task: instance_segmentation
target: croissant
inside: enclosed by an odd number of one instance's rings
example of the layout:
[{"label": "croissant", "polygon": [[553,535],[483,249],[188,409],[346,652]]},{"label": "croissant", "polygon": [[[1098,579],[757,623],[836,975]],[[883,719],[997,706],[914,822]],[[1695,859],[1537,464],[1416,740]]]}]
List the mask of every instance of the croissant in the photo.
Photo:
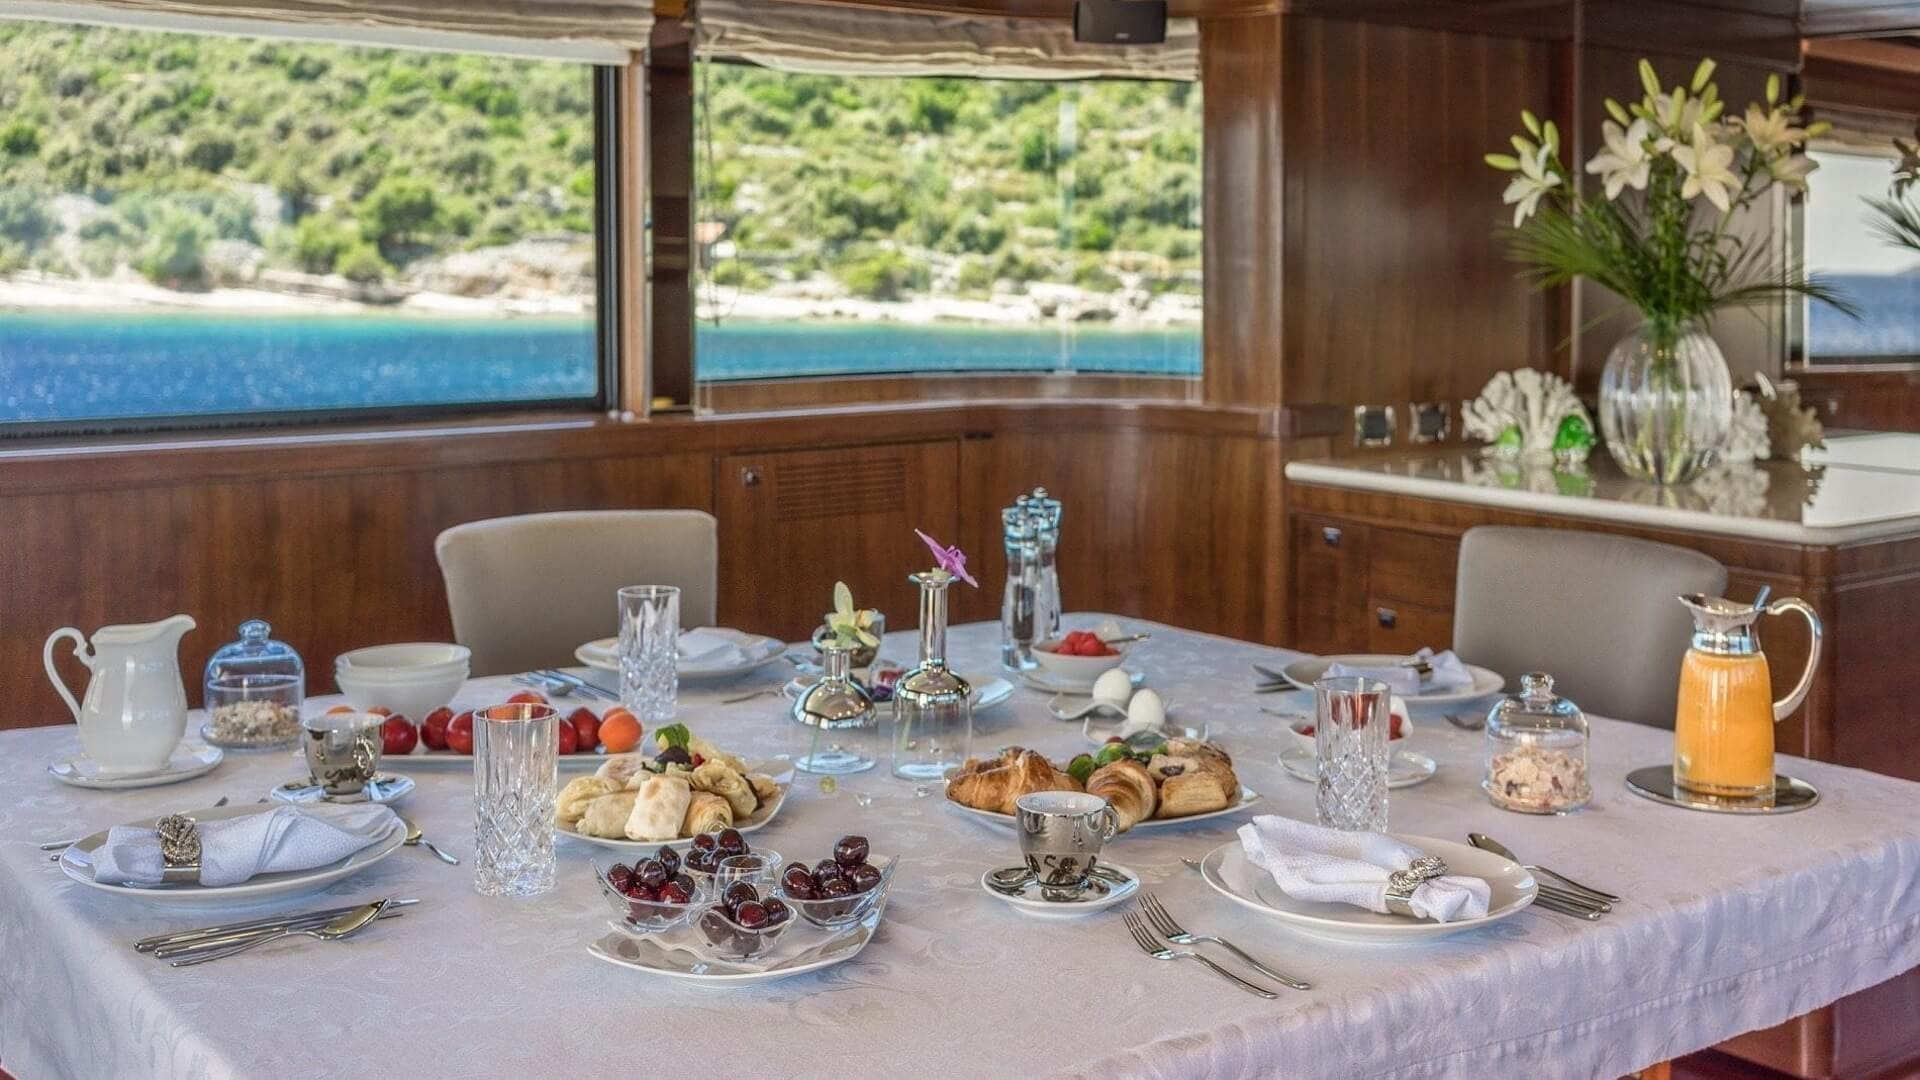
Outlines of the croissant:
[{"label": "croissant", "polygon": [[1119,831],[1127,831],[1136,823],[1154,816],[1159,800],[1155,782],[1146,767],[1129,758],[1122,758],[1098,769],[1087,779],[1086,792],[1105,798],[1115,811]]},{"label": "croissant", "polygon": [[1017,799],[1028,793],[1053,790],[1083,790],[1081,785],[1070,776],[1052,766],[1042,754],[1016,749],[998,761],[969,772],[964,770],[949,782],[947,790],[950,799],[972,808],[1010,815],[1015,812]]},{"label": "croissant", "polygon": [[597,798],[618,790],[618,786],[609,780],[593,776],[583,776],[572,779],[558,794],[555,805],[555,823],[562,826],[574,826],[586,815],[588,805]]},{"label": "croissant", "polygon": [[758,800],[746,779],[737,771],[718,760],[704,761],[689,777],[693,791],[716,793],[727,800],[736,819],[743,819],[751,816],[757,807]]},{"label": "croissant", "polygon": [[667,841],[680,837],[679,827],[685,816],[693,794],[686,780],[680,777],[650,776],[639,785],[632,811],[624,825],[624,834],[629,839],[641,841]]},{"label": "croissant", "polygon": [[625,824],[631,813],[636,797],[633,791],[623,790],[595,797],[588,803],[584,814],[575,827],[575,831],[582,835],[618,839],[625,837]]},{"label": "croissant", "polygon": [[702,833],[713,832],[732,827],[736,821],[727,800],[722,796],[706,792],[696,792],[692,796],[678,834],[684,837],[697,836]]}]

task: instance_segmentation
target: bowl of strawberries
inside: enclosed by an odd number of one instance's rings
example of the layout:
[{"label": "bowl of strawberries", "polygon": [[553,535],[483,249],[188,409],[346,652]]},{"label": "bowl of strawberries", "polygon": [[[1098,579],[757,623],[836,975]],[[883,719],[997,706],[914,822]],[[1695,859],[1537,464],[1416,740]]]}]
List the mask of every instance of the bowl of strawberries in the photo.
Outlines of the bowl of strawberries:
[{"label": "bowl of strawberries", "polygon": [[1100,675],[1125,661],[1129,643],[1110,644],[1108,640],[1122,636],[1116,627],[1110,633],[1103,627],[1101,631],[1073,630],[1058,638],[1040,642],[1033,645],[1032,654],[1048,681],[1064,685],[1092,685]]}]

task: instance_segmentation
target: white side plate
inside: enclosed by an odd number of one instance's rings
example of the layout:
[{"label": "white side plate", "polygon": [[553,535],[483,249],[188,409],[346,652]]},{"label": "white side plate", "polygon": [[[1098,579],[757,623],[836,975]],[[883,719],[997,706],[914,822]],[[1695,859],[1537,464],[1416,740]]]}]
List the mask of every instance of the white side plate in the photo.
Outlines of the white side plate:
[{"label": "white side plate", "polygon": [[[1405,661],[1407,656],[1386,654],[1340,654],[1298,659],[1284,666],[1280,671],[1289,682],[1299,689],[1311,691],[1314,682],[1323,677],[1327,669],[1336,662],[1355,667],[1394,667]],[[1502,692],[1505,686],[1505,677],[1488,669],[1469,664],[1465,667],[1473,678],[1473,686],[1467,689],[1439,690],[1402,696],[1411,706],[1442,706],[1464,703]]]},{"label": "white side plate", "polygon": [[180,782],[206,774],[220,764],[224,757],[222,749],[193,740],[185,740],[175,749],[164,767],[158,770],[133,774],[105,774],[83,753],[51,763],[47,769],[55,779],[76,787],[99,790],[126,790],[166,785]]},{"label": "white side plate", "polygon": [[[779,659],[787,649],[787,644],[774,638],[756,637],[751,644],[743,647],[747,654],[746,661],[735,665],[707,666],[679,664],[676,671],[682,680],[693,682],[726,682],[742,677]],[[589,668],[619,675],[617,651],[618,637],[601,639],[581,645],[575,651],[576,659]]]}]

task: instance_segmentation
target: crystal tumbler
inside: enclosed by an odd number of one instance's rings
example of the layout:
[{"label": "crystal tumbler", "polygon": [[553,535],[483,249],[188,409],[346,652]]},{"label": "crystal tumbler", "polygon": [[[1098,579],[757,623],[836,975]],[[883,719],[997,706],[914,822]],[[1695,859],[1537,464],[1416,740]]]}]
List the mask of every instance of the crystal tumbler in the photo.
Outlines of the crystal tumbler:
[{"label": "crystal tumbler", "polygon": [[1390,688],[1384,682],[1360,677],[1332,677],[1315,682],[1316,734],[1317,768],[1316,807],[1318,824],[1336,829],[1359,831],[1384,831],[1388,823]]},{"label": "crystal tumbler", "polygon": [[475,710],[473,718],[476,831],[476,890],[484,895],[530,897],[554,888],[556,862],[552,824],[553,804],[557,794],[558,712],[548,704],[508,703]]},{"label": "crystal tumbler", "polygon": [[677,694],[677,643],[679,632],[679,588],[671,586],[639,585],[618,589],[620,629],[618,652],[621,673],[620,700],[650,730],[673,721]]}]

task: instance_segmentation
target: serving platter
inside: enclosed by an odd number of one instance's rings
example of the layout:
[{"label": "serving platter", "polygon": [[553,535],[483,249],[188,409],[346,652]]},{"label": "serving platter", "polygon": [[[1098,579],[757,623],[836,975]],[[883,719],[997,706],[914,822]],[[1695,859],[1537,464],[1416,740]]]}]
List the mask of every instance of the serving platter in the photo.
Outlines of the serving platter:
[{"label": "serving platter", "polygon": [[[105,843],[109,830],[102,830],[78,841],[64,851],[58,865],[69,878],[92,889],[149,903],[188,906],[255,903],[292,894],[317,890],[380,862],[404,846],[406,826],[396,817],[388,836],[340,860],[310,870],[263,873],[238,884],[217,887],[183,882],[148,885],[106,884],[94,880],[89,857]],[[185,815],[201,822],[229,819],[264,812],[261,806],[250,804],[187,811]],[[147,828],[157,828],[157,817],[122,823]]]},{"label": "serving platter", "polygon": [[[435,768],[471,767],[475,759],[472,754],[458,754],[448,751],[426,751],[422,745],[416,745],[415,750],[405,755],[383,755],[381,762],[383,767],[402,768],[426,767]],[[588,752],[557,756],[557,767],[561,772],[597,769],[609,755],[601,748]]]},{"label": "serving platter", "polygon": [[[1381,668],[1398,666],[1407,660],[1407,656],[1390,654],[1337,654],[1324,656],[1299,658],[1281,667],[1280,671],[1286,680],[1298,689],[1309,691],[1333,664],[1338,663],[1361,668]],[[1503,692],[1506,682],[1504,676],[1483,667],[1465,664],[1474,684],[1466,689],[1430,690],[1411,695],[1399,695],[1411,705],[1426,706],[1443,706],[1468,702]]]},{"label": "serving platter", "polygon": [[[722,682],[739,678],[779,660],[787,648],[786,643],[777,639],[740,633],[740,637],[750,639],[743,647],[747,659],[741,663],[729,665],[700,665],[680,663],[675,667],[681,680]],[[575,657],[586,667],[618,676],[620,671],[617,652],[618,637],[608,637],[583,644],[575,650]]]},{"label": "serving platter", "polygon": [[[676,934],[638,935],[619,928],[588,945],[588,952],[596,958],[622,968],[707,989],[728,989],[764,984],[824,969],[854,959],[872,939],[885,911],[881,904],[852,926],[773,961],[771,965],[707,958]],[[811,929],[803,924],[793,928],[796,933]]]},{"label": "serving platter", "polygon": [[[1234,814],[1253,806],[1261,800],[1261,795],[1243,784],[1240,790],[1240,799],[1236,804],[1211,812],[1174,818],[1154,818],[1136,822],[1130,831],[1184,825]],[[992,824],[1012,828],[1016,827],[1017,818],[1012,815],[969,807],[953,799],[949,794],[946,799],[949,806],[967,815]]]},{"label": "serving platter", "polygon": [[[749,835],[768,825],[779,812],[791,792],[793,769],[789,762],[768,762],[750,767],[749,771],[763,773],[773,778],[778,786],[778,793],[772,801],[757,808],[754,814],[743,822],[736,822],[733,827],[744,835]],[[692,836],[663,841],[639,841],[622,838],[611,838],[583,835],[568,827],[556,824],[552,827],[557,835],[580,842],[620,851],[650,853],[664,846],[683,851],[692,841]]]},{"label": "serving platter", "polygon": [[1450,873],[1483,878],[1490,885],[1489,913],[1483,918],[1440,923],[1372,912],[1350,905],[1296,900],[1286,895],[1268,873],[1248,862],[1238,840],[1227,841],[1200,859],[1200,873],[1208,885],[1231,901],[1302,933],[1352,944],[1410,944],[1458,933],[1508,918],[1534,903],[1538,885],[1528,871],[1507,859],[1467,845],[1429,837],[1390,834],[1401,841],[1445,861]]}]

